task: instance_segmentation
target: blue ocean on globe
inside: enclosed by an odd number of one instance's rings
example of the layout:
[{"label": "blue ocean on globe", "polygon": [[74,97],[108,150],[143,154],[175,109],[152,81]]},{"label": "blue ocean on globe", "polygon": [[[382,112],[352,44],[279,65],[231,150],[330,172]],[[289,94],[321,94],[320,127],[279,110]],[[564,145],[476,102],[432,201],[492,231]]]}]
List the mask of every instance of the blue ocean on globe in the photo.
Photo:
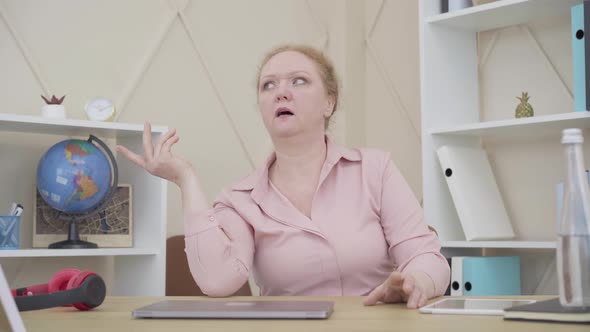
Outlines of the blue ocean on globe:
[{"label": "blue ocean on globe", "polygon": [[39,161],[37,172],[37,188],[44,201],[52,207],[66,213],[83,213],[95,209],[109,192],[111,183],[111,166],[103,151],[93,144],[85,140],[69,139],[58,143],[49,148]]}]

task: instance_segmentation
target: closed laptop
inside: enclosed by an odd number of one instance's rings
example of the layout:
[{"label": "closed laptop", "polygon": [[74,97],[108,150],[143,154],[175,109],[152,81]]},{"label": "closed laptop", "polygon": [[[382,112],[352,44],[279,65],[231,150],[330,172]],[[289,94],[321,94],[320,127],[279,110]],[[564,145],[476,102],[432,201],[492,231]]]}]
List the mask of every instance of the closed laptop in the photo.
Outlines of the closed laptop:
[{"label": "closed laptop", "polygon": [[234,319],[325,319],[329,317],[333,311],[334,302],[328,301],[242,301],[198,300],[165,300],[135,309],[132,313],[133,317],[138,318],[195,318]]}]

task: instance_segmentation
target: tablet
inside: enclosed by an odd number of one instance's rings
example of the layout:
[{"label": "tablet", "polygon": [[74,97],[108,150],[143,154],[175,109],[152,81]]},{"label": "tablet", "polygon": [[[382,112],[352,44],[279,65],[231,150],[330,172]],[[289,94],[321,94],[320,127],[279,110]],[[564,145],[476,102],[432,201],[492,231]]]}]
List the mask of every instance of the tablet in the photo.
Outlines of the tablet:
[{"label": "tablet", "polygon": [[494,315],[504,315],[504,309],[519,305],[529,304],[537,301],[533,300],[501,299],[468,299],[446,298],[425,306],[419,309],[420,313],[439,314],[449,314]]},{"label": "tablet", "polygon": [[249,301],[185,300],[166,300],[158,302],[136,309],[132,312],[132,316],[136,318],[184,318],[247,319],[327,319],[333,311],[334,302],[328,301]]}]

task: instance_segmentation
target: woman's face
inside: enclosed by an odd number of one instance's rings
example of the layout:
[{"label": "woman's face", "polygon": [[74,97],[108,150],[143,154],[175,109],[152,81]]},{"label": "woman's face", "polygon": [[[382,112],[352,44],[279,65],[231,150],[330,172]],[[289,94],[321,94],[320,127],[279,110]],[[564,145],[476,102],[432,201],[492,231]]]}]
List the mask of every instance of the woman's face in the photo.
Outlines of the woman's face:
[{"label": "woman's face", "polygon": [[326,119],[333,112],[334,98],[327,95],[322,79],[315,63],[304,54],[294,51],[285,51],[274,56],[265,64],[261,71],[258,89],[258,101],[264,124],[272,137],[282,138],[316,131],[323,133]]}]

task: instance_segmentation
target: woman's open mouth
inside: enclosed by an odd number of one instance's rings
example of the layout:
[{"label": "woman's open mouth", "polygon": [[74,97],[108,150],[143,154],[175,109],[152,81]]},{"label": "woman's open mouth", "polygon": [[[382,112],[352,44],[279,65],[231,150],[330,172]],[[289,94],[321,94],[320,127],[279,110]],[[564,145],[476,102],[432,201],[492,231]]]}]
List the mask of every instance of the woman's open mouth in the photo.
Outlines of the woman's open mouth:
[{"label": "woman's open mouth", "polygon": [[294,114],[289,108],[283,107],[279,107],[275,112],[275,116],[279,118],[285,118],[294,115]]}]

